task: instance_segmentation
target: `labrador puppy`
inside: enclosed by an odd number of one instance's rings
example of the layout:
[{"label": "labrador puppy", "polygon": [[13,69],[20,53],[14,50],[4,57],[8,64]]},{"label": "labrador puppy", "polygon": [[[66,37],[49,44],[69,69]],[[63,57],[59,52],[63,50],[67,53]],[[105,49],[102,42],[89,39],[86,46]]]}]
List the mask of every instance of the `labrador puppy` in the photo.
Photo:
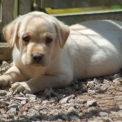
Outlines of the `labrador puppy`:
[{"label": "labrador puppy", "polygon": [[102,20],[98,21],[88,21],[73,25],[69,27],[58,20],[54,17],[46,14],[42,12],[31,12],[27,14],[19,17],[3,28],[3,34],[8,43],[9,43],[10,47],[14,47],[13,50],[13,62],[14,66],[10,68],[7,72],[0,76],[0,86],[6,86],[12,83],[11,88],[14,92],[35,93],[44,89],[53,87],[54,88],[63,86],[67,85],[75,78],[77,79],[103,76],[112,74],[116,72],[122,68],[122,22],[109,20],[103,21]]}]

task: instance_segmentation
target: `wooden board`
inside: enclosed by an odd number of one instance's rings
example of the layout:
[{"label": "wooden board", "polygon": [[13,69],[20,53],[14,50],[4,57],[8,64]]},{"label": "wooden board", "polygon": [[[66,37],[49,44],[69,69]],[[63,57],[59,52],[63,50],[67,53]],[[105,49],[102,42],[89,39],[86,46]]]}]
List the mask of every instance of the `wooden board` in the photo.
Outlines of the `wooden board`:
[{"label": "wooden board", "polygon": [[122,5],[122,0],[41,0],[41,8],[51,7],[52,8],[73,8],[82,7],[86,7],[101,6],[107,6],[118,5]]},{"label": "wooden board", "polygon": [[14,6],[14,0],[8,0],[10,1],[6,0],[2,0],[2,26],[4,26],[10,22],[14,19],[13,12],[14,8],[13,10]]},{"label": "wooden board", "polygon": [[94,20],[104,20],[108,19],[113,20],[117,20],[122,21],[122,11],[116,11],[112,12],[108,11],[104,12],[103,10],[103,12],[91,13],[79,13],[75,14],[63,15],[55,15],[55,17],[56,17],[63,22],[68,25],[70,25],[85,21]]},{"label": "wooden board", "polygon": [[33,0],[19,0],[19,15],[22,15],[27,13],[31,11],[32,1]]}]

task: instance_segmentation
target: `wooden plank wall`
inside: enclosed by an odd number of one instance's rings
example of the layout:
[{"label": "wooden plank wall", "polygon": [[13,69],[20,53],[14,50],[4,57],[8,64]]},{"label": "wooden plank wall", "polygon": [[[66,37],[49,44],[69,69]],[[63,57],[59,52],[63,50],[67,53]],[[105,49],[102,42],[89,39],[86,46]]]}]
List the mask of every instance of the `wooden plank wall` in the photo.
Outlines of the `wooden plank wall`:
[{"label": "wooden plank wall", "polygon": [[[2,3],[2,22],[0,22],[0,35],[1,33],[2,27],[3,27],[10,22],[18,15],[22,15],[27,13],[33,10],[32,9],[33,7],[35,11],[36,10],[40,10],[45,12],[44,8],[45,9],[47,7],[56,8],[54,9],[61,8],[71,8],[84,7],[101,6],[107,6],[118,5],[122,5],[122,0],[6,0],[0,0]],[[121,11],[119,12],[107,13],[101,14],[103,13],[95,14],[86,14],[88,13],[83,14],[61,15],[56,15],[56,17],[62,21],[66,22],[65,23],[70,25],[80,21],[95,19],[99,18],[98,19],[104,18],[105,19],[111,19],[113,18],[117,20],[122,20],[122,13]],[[35,9],[34,6],[32,4],[33,1],[38,5],[36,6],[35,4]],[[15,6],[15,1],[17,4],[16,8]],[[2,35],[0,41],[3,40]],[[115,18],[114,16],[115,14]]]},{"label": "wooden plank wall", "polygon": [[32,3],[32,1],[30,0],[19,0],[19,1],[18,5],[19,3],[18,9],[19,7],[18,14],[18,15],[22,15],[27,13],[31,11]]},{"label": "wooden plank wall", "polygon": [[73,8],[82,7],[86,7],[101,6],[107,6],[118,5],[122,5],[122,0],[41,0],[41,8],[51,7],[52,8]]},{"label": "wooden plank wall", "polygon": [[[82,8],[89,7],[107,6],[110,7],[108,6],[118,5],[122,6],[122,0],[41,0],[41,2],[40,7],[43,8],[50,7],[55,9],[62,8],[73,8],[84,7]],[[122,21],[122,9],[120,10],[107,11],[105,12],[106,11],[96,12],[98,11],[90,12],[79,13],[71,14],[57,15],[53,15],[56,17],[60,20],[64,22],[69,25],[77,23],[82,21],[93,20],[110,19],[114,20],[118,20]]]},{"label": "wooden plank wall", "polygon": [[1,36],[1,40],[0,41],[3,41],[4,40],[2,34],[1,30],[2,32],[2,27],[3,27],[14,19],[13,12],[14,4],[14,0],[9,0],[9,3],[8,0],[3,0],[1,1],[2,9],[2,13],[1,11],[2,15],[1,22],[2,20],[1,25],[1,29],[0,30]]},{"label": "wooden plank wall", "polygon": [[13,10],[14,6],[14,0],[8,0],[10,1],[6,0],[2,0],[2,26],[4,26],[10,22],[14,19],[13,11],[14,9]]},{"label": "wooden plank wall", "polygon": [[[1,12],[0,10],[2,17],[0,19],[1,23],[0,21],[0,42],[3,41],[4,41],[2,34],[2,28],[9,23],[14,19],[16,18],[16,16],[25,14],[31,11],[32,5],[32,0],[1,0],[1,4],[0,4],[2,7]],[[15,1],[16,3],[17,6],[15,6]]]},{"label": "wooden plank wall", "polygon": [[[7,24],[12,21],[15,17],[14,16],[14,10],[15,12],[14,8],[14,4],[15,0],[8,0],[10,1],[6,0],[2,0],[2,26],[3,26]],[[18,4],[18,9],[16,10],[18,15],[22,15],[31,11],[31,9],[32,5],[31,0],[19,0],[18,2],[19,6]]]}]

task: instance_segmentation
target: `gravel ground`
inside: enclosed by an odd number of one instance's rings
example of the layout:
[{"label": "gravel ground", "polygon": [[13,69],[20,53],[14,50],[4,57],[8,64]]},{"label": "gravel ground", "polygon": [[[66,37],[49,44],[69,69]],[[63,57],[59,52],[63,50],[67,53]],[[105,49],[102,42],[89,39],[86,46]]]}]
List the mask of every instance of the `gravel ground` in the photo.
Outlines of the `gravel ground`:
[{"label": "gravel ground", "polygon": [[[104,77],[88,79],[83,79],[82,81],[78,80],[74,80],[70,85],[62,88],[54,89],[51,88],[39,93],[35,95],[29,94],[25,95],[21,93],[17,94],[13,94],[7,89],[9,88],[0,88],[0,122],[16,122],[14,121],[21,122],[37,122],[35,121],[48,122],[52,121],[55,122],[63,122],[61,121],[73,122],[122,122],[122,71],[119,72],[113,75]],[[10,66],[11,65],[4,61],[1,66],[0,69],[0,74],[3,74]]]}]

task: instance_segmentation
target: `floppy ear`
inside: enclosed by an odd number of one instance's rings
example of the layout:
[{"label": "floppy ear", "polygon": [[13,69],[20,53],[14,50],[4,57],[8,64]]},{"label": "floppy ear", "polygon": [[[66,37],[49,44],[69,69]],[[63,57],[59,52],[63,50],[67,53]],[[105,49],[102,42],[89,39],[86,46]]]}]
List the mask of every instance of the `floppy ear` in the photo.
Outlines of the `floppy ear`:
[{"label": "floppy ear", "polygon": [[20,23],[20,18],[22,17],[19,17],[13,21],[9,24],[4,27],[2,32],[3,32],[4,37],[9,44],[11,48],[12,47],[13,47],[18,38],[18,33],[17,35]]},{"label": "floppy ear", "polygon": [[69,27],[58,20],[56,18],[56,22],[54,23],[57,31],[59,44],[61,48],[63,48],[66,42],[70,32]]}]

